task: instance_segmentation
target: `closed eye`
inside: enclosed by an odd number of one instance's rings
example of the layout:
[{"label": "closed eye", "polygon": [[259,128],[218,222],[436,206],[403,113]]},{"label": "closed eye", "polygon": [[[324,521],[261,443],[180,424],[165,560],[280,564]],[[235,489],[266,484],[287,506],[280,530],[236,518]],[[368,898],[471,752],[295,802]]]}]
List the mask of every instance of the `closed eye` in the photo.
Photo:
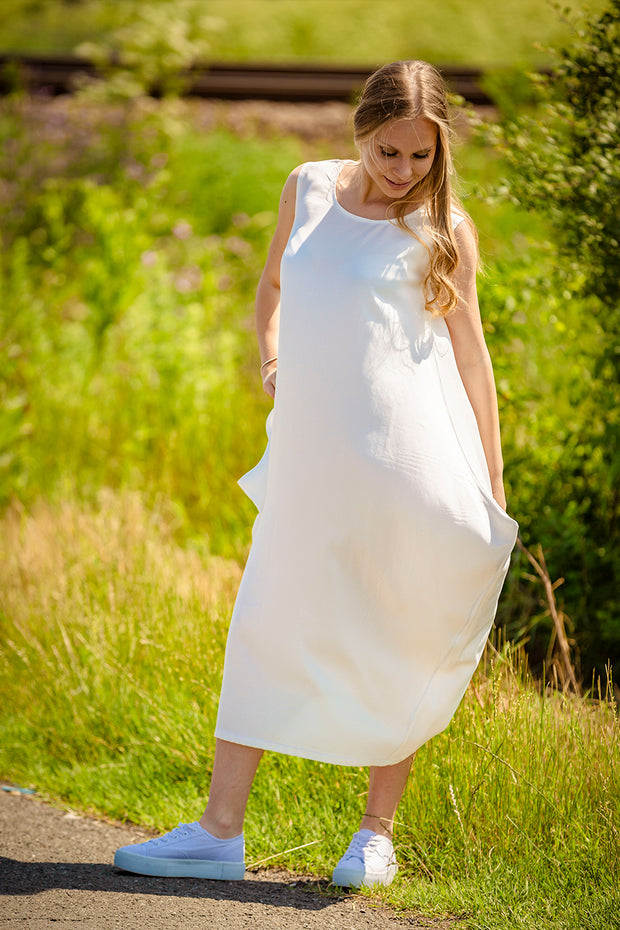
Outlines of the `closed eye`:
[{"label": "closed eye", "polygon": [[[398,153],[395,151],[389,151],[382,147],[379,148],[381,155],[388,158],[396,156]],[[420,160],[428,158],[430,154],[430,150],[427,151],[422,153],[423,152],[414,153],[413,158]]]}]

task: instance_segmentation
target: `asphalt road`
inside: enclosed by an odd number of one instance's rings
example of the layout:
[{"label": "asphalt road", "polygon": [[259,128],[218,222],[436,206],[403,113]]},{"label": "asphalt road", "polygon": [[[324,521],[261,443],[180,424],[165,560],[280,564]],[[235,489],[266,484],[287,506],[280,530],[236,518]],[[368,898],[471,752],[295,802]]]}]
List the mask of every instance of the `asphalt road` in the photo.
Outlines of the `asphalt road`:
[{"label": "asphalt road", "polygon": [[247,871],[245,881],[232,882],[144,877],[121,872],[111,864],[116,847],[147,838],[149,834],[132,827],[103,822],[46,804],[36,797],[0,789],[0,930],[38,930],[49,927],[55,930],[160,930],[207,930],[240,930],[269,928],[275,930],[400,930],[454,930],[457,921],[424,919],[412,914],[396,913],[375,905],[369,899],[354,893],[333,894],[325,880],[273,870]]}]

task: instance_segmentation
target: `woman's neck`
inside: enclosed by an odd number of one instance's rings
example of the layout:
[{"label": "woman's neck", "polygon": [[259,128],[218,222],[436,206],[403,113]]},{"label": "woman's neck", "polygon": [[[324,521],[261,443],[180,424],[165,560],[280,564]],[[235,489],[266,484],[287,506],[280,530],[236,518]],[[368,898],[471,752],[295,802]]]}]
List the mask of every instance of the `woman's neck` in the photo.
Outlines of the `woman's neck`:
[{"label": "woman's neck", "polygon": [[[341,204],[352,213],[374,219],[385,219],[389,207],[398,203],[398,198],[389,198],[374,185],[371,177],[365,169],[361,161],[357,161],[344,166],[338,178],[338,198]],[[408,203],[408,212],[414,212],[422,205],[422,201],[418,202]]]}]

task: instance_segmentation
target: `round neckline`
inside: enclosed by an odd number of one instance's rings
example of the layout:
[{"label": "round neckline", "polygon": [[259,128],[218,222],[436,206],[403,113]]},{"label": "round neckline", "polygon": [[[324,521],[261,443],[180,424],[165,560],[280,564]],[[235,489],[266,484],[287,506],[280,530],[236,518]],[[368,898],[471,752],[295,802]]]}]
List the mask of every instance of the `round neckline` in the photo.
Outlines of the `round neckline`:
[{"label": "round neckline", "polygon": [[[334,174],[332,181],[332,197],[337,208],[346,215],[360,221],[371,223],[388,223],[395,227],[395,220],[388,218],[376,218],[366,217],[352,212],[344,207],[340,202],[337,195],[337,184],[344,167],[349,164],[355,164],[354,159],[341,159],[336,161],[337,170]],[[424,204],[406,214],[405,218],[413,217],[425,209]]]}]

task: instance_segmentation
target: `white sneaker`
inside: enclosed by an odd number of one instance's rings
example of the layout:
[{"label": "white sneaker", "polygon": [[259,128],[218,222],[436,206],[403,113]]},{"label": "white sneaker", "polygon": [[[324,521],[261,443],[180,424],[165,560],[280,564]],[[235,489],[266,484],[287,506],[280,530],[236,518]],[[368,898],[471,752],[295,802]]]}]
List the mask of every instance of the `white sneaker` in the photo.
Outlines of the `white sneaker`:
[{"label": "white sneaker", "polygon": [[334,869],[332,880],[333,884],[342,887],[359,887],[363,885],[368,886],[377,884],[388,885],[392,882],[398,869],[392,842],[389,838],[375,833],[367,828],[355,833],[347,850]]},{"label": "white sneaker", "polygon": [[191,877],[230,880],[243,880],[245,870],[243,834],[231,839],[218,839],[206,831],[198,822],[182,824],[163,836],[138,844],[125,846],[115,852],[114,863],[118,868],[139,874],[166,877]]}]

